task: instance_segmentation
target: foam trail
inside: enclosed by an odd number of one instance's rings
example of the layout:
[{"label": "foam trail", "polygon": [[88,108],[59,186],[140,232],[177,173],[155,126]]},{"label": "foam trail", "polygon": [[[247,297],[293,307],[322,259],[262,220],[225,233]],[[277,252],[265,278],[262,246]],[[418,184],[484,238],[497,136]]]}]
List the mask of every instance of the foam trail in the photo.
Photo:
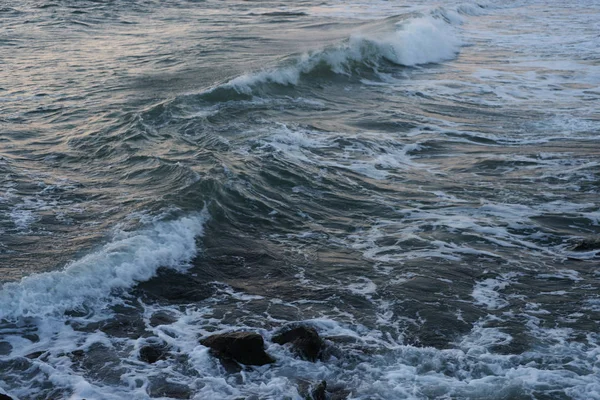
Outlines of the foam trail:
[{"label": "foam trail", "polygon": [[195,237],[203,234],[203,225],[208,213],[204,212],[176,220],[159,222],[150,228],[145,230],[121,234],[119,238],[105,245],[101,249],[67,265],[63,270],[38,274],[26,277],[19,282],[6,283],[0,291],[0,318],[11,318],[32,316],[59,315],[69,310],[81,309],[109,296],[113,290],[130,288],[138,282],[150,279],[160,267],[178,268],[195,256],[197,252]]}]

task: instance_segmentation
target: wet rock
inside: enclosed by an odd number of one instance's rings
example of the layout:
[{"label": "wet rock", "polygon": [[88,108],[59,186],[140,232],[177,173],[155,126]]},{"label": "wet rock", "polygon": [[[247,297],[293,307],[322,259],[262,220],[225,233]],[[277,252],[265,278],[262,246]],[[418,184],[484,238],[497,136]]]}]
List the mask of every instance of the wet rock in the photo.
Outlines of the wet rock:
[{"label": "wet rock", "polygon": [[74,362],[78,362],[82,360],[85,356],[85,351],[80,349],[81,350],[76,350],[69,353],[68,352],[68,357]]},{"label": "wet rock", "polygon": [[157,275],[147,281],[139,283],[134,290],[137,294],[142,295],[151,299],[170,302],[178,304],[182,302],[195,302],[203,300],[212,296],[214,292],[212,285],[202,281],[190,274],[185,274],[177,273],[169,269],[161,268],[157,271]]},{"label": "wet rock", "polygon": [[161,359],[164,359],[165,353],[162,349],[152,346],[144,346],[140,349],[139,354],[140,360],[152,364]]},{"label": "wet rock", "polygon": [[152,364],[160,360],[165,359],[168,353],[168,345],[163,341],[149,341],[146,345],[142,346],[139,351],[139,358],[143,361]]},{"label": "wet rock", "polygon": [[80,366],[91,379],[100,380],[108,385],[117,385],[121,380],[121,376],[127,372],[121,365],[121,358],[114,348],[108,347],[101,343],[94,343],[85,350],[85,355],[81,361]]},{"label": "wet rock", "polygon": [[327,392],[329,396],[328,400],[345,400],[350,396],[351,392],[351,391],[346,388],[344,384],[339,383],[337,384],[328,386],[327,391]]},{"label": "wet rock", "polygon": [[40,341],[40,339],[38,335],[37,334],[30,333],[22,335],[22,337],[29,340],[34,343],[36,343]]},{"label": "wet rock", "polygon": [[212,349],[212,354],[220,359],[227,360],[234,360],[242,364],[251,365],[263,365],[271,363],[275,361],[272,357],[267,354],[264,349],[264,341],[261,335],[251,332],[229,332],[231,333],[215,334],[201,340],[200,343]]},{"label": "wet rock", "polygon": [[175,399],[189,399],[192,395],[190,388],[186,385],[170,382],[164,377],[160,376],[153,379],[150,383],[148,391],[151,397],[159,397]]},{"label": "wet rock", "polygon": [[149,321],[151,326],[154,327],[161,325],[169,325],[175,322],[176,322],[176,317],[171,314],[165,311],[158,311],[151,316],[150,321]]},{"label": "wet rock", "polygon": [[37,359],[45,353],[45,351],[38,351],[26,355],[25,357],[29,359]]},{"label": "wet rock", "polygon": [[313,362],[317,360],[321,354],[324,346],[323,340],[319,336],[317,332],[314,328],[300,325],[301,326],[291,326],[285,327],[277,334],[273,336],[272,341],[275,343],[282,345],[290,343],[294,352],[302,358]]},{"label": "wet rock", "polygon": [[311,394],[313,399],[316,400],[327,400],[327,393],[326,395],[327,384],[325,380],[323,380],[312,392]]},{"label": "wet rock", "polygon": [[598,250],[600,250],[600,239],[590,239],[588,240],[583,240],[575,245],[572,249],[573,251],[584,252]]},{"label": "wet rock", "polygon": [[310,385],[310,382],[304,381],[298,381],[298,390],[303,399],[310,400],[346,400],[350,395],[351,391],[347,389],[345,385],[341,382],[328,385],[326,381],[324,380],[319,383]]},{"label": "wet rock", "polygon": [[0,394],[0,400],[13,400],[13,398],[5,394]]},{"label": "wet rock", "polygon": [[142,319],[139,315],[131,314],[117,314],[112,318],[101,323],[98,329],[110,336],[117,337],[124,337],[136,339],[145,335],[145,325]]},{"label": "wet rock", "polygon": [[237,362],[234,359],[221,357],[222,358],[219,358],[220,363],[227,373],[233,374],[242,371],[242,366]]}]

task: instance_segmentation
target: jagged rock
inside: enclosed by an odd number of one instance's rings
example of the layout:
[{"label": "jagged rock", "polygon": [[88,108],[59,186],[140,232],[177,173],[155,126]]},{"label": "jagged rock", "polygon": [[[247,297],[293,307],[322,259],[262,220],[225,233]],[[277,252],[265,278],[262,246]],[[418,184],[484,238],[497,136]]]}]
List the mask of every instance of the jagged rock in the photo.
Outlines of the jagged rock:
[{"label": "jagged rock", "polygon": [[315,389],[311,393],[313,400],[327,400],[327,393],[326,395],[327,384],[325,380],[324,380],[318,385],[317,385]]},{"label": "jagged rock", "polygon": [[167,346],[165,342],[161,343],[150,343],[141,347],[139,352],[139,356],[141,360],[151,364],[155,363],[157,361],[165,358],[167,354]]},{"label": "jagged rock", "polygon": [[324,344],[317,332],[313,327],[299,326],[294,326],[284,327],[281,332],[273,336],[272,341],[275,343],[282,345],[289,343],[291,343],[292,348],[300,357],[313,362],[317,360],[321,354]]},{"label": "jagged rock", "polygon": [[251,332],[229,332],[231,333],[215,334],[203,339],[199,342],[203,345],[211,348],[213,355],[221,359],[232,359],[242,364],[251,365],[264,365],[276,361],[264,351],[264,341],[261,335]]}]

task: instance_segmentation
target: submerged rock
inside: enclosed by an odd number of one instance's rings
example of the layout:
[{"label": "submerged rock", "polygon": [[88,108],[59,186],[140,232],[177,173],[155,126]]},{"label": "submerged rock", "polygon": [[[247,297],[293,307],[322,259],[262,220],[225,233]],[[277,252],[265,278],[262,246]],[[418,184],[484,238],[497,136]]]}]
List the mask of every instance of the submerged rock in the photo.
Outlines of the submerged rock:
[{"label": "submerged rock", "polygon": [[223,360],[234,360],[242,364],[251,365],[264,365],[276,361],[264,351],[264,341],[261,335],[251,332],[229,332],[231,333],[215,334],[201,340],[200,343],[212,349],[212,354]]},{"label": "submerged rock", "polygon": [[314,328],[300,325],[300,326],[291,325],[293,326],[284,327],[281,332],[273,336],[272,341],[275,343],[282,345],[290,343],[294,352],[304,359],[315,362],[320,356],[324,346],[323,340],[319,336],[317,332]]},{"label": "submerged rock", "polygon": [[167,344],[163,341],[150,341],[145,345],[140,348],[139,353],[140,360],[144,361],[148,363],[152,364],[159,360],[166,358],[168,352],[168,348]]},{"label": "submerged rock", "polygon": [[305,381],[300,381],[298,385],[299,394],[301,395],[303,399],[310,400],[345,400],[351,395],[351,391],[347,389],[343,383],[336,383],[332,385],[328,385],[326,381],[324,380],[317,384],[311,384]]},{"label": "submerged rock", "polygon": [[175,316],[165,311],[158,311],[151,316],[149,321],[150,325],[150,326],[154,327],[162,325],[169,325],[173,323],[177,320]]},{"label": "submerged rock", "polygon": [[585,239],[587,240],[583,240],[575,245],[572,249],[573,251],[582,252],[594,251],[595,250],[600,250],[600,239]]},{"label": "submerged rock", "polygon": [[192,396],[192,390],[186,385],[169,381],[166,377],[162,376],[152,377],[148,389],[148,394],[152,397],[159,397],[173,399],[190,399]]},{"label": "submerged rock", "polygon": [[37,359],[41,357],[41,356],[45,354],[45,351],[38,351],[25,355],[26,358],[31,359]]},{"label": "submerged rock", "polygon": [[323,380],[320,384],[316,386],[316,388],[312,391],[311,395],[314,400],[327,400],[327,393],[326,395],[327,384],[325,380]]}]

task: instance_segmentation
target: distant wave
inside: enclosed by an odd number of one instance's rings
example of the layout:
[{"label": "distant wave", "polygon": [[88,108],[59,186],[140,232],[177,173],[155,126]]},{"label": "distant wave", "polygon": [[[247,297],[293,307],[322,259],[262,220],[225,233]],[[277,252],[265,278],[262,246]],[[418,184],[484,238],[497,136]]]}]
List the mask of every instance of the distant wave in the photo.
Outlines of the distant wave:
[{"label": "distant wave", "polygon": [[462,44],[450,23],[430,15],[411,19],[398,24],[395,31],[379,35],[359,34],[353,35],[345,42],[337,46],[305,54],[298,58],[292,65],[243,75],[226,83],[221,87],[232,88],[241,93],[249,94],[255,85],[265,83],[273,83],[283,85],[297,85],[302,77],[325,69],[336,74],[351,75],[353,67],[360,65],[373,68],[383,61],[408,67],[431,63],[437,63],[454,58],[458,54]]}]

